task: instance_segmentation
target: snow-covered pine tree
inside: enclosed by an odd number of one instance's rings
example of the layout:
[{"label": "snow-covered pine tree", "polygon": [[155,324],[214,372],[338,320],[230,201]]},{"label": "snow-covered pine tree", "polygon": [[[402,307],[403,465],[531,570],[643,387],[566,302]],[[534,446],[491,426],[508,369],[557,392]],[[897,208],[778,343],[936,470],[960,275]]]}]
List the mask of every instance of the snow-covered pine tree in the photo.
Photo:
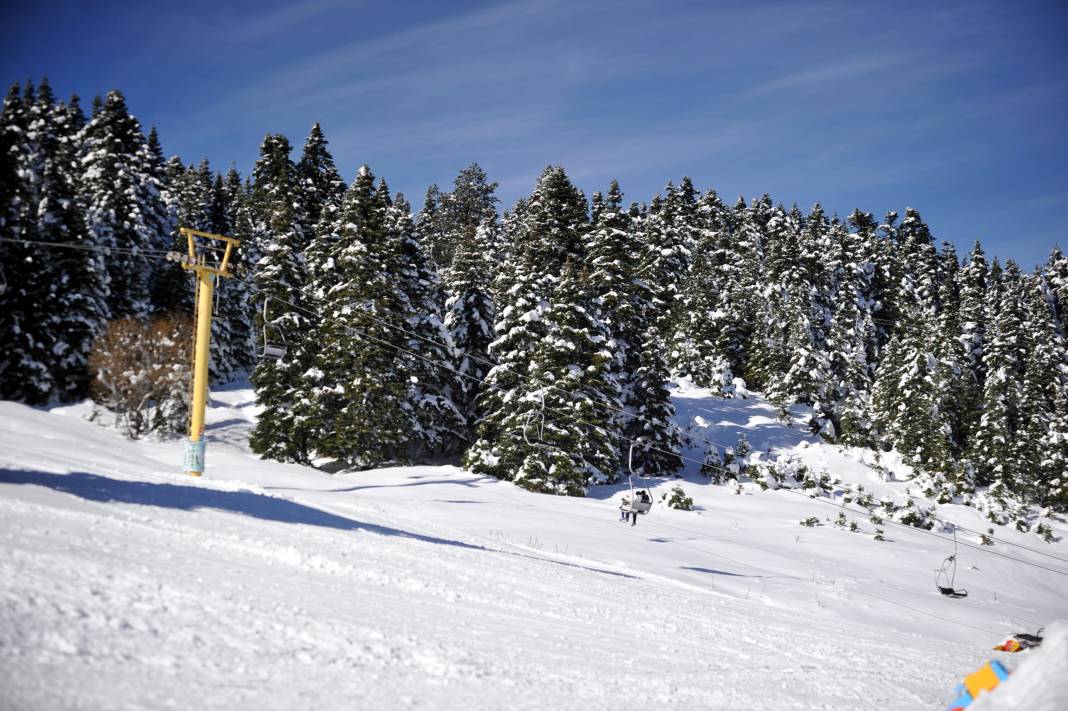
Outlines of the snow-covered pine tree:
[{"label": "snow-covered pine tree", "polygon": [[1013,444],[1019,427],[1019,409],[1022,393],[1022,380],[1025,366],[1023,350],[1024,328],[1022,279],[1015,264],[1009,260],[1002,274],[996,261],[991,273],[1001,275],[993,280],[997,286],[989,292],[987,337],[983,355],[983,365],[986,375],[984,384],[982,415],[973,439],[970,458],[975,466],[977,485],[996,485],[998,491],[1009,493],[1017,490],[1017,471]]},{"label": "snow-covered pine tree", "polygon": [[986,306],[989,268],[980,243],[976,241],[970,252],[965,265],[961,268],[958,280],[960,292],[959,338],[967,367],[967,387],[979,394],[980,400],[974,403],[974,407],[963,413],[962,429],[963,445],[968,448],[979,421],[981,405],[981,396],[985,382],[985,371],[983,367],[983,355],[985,344],[988,315]]},{"label": "snow-covered pine tree", "polygon": [[[668,216],[659,214],[662,208],[657,196],[651,212],[632,203],[626,215],[627,236],[615,234],[624,243],[611,249],[598,247],[598,258],[601,263],[614,250],[632,245],[630,260],[620,260],[623,277],[634,266],[629,282],[618,299],[626,302],[625,321],[618,313],[613,317],[610,298],[606,312],[614,337],[622,344],[624,361],[623,376],[623,443],[629,454],[629,444],[639,440],[629,460],[635,471],[650,476],[671,476],[681,468],[680,442],[672,421],[674,410],[667,386],[669,371],[661,346],[659,327],[665,324],[662,310],[670,305],[662,300],[669,293],[675,293],[675,286],[664,291],[664,284],[653,275],[662,275],[671,270],[663,258],[670,257],[658,249],[658,234]],[[599,214],[599,225],[611,225],[610,201],[603,204]],[[618,228],[624,224],[622,215],[617,215]],[[685,269],[686,263],[676,263],[676,268]],[[622,302],[616,304],[616,310],[625,307]],[[595,269],[608,267],[594,263]],[[651,220],[660,225],[646,225]]]},{"label": "snow-covered pine tree", "polygon": [[951,467],[950,429],[940,408],[939,362],[932,351],[934,325],[910,314],[906,322],[891,339],[886,358],[878,369],[872,404],[873,418],[882,437],[893,445],[905,461],[921,473],[946,473]]},{"label": "snow-covered pine tree", "polygon": [[[151,231],[156,237],[155,250],[167,250],[175,227],[176,217],[171,207],[167,190],[166,162],[156,128],[152,126],[139,155],[143,173],[148,177],[142,187],[143,195],[142,200],[145,210],[144,218]],[[159,262],[152,262],[153,274],[151,278],[154,282],[160,270],[169,271],[173,266]]]},{"label": "snow-covered pine tree", "polygon": [[[0,295],[0,329],[6,341],[0,361],[0,396],[38,404],[52,399],[67,400],[85,396],[89,380],[88,355],[92,340],[102,327],[106,313],[103,259],[97,253],[75,249],[48,250],[44,245],[0,244],[0,261],[7,268],[5,292]],[[0,199],[4,212],[0,216],[0,236],[63,244],[88,244],[83,216],[76,198],[77,161],[73,110],[56,101],[46,78],[36,90],[29,83],[21,97],[17,85],[9,93],[0,122]],[[32,269],[32,278],[14,278],[13,266],[20,264]]]},{"label": "snow-covered pine tree", "polygon": [[679,300],[678,313],[669,358],[673,373],[677,376],[689,376],[697,385],[713,388],[728,397],[733,391],[733,375],[741,372],[744,364],[744,344],[748,337],[746,330],[749,321],[745,313],[746,303],[740,252],[736,250],[731,238],[729,213],[714,191],[710,191],[697,203],[697,217],[694,255]]},{"label": "snow-covered pine tree", "polygon": [[780,205],[771,210],[765,232],[766,270],[756,282],[759,296],[756,305],[754,329],[747,350],[746,382],[751,387],[770,393],[788,367],[790,355],[788,347],[790,325],[793,320],[789,308],[791,301],[790,292],[786,285],[785,274],[799,259],[798,248],[801,214],[795,207],[789,213]]},{"label": "snow-covered pine tree", "polygon": [[623,388],[622,399],[631,413],[630,377],[639,365],[642,324],[647,317],[649,309],[643,300],[648,298],[647,288],[638,278],[640,244],[635,228],[637,214],[623,206],[623,194],[617,181],[613,180],[606,195],[595,194],[593,202],[592,223],[587,241],[588,263],[592,268],[587,282],[600,300],[600,311],[620,356],[617,361],[606,363],[612,376]]},{"label": "snow-covered pine tree", "polygon": [[[213,206],[213,176],[208,162],[205,158],[198,166],[184,165],[179,157],[175,156],[166,162],[164,173],[165,177],[164,201],[172,215],[166,239],[159,249],[172,250],[182,253],[187,252],[187,238],[179,233],[180,226],[209,232],[213,230],[212,212]],[[178,312],[192,315],[194,308],[194,280],[191,272],[171,264],[161,264],[153,279],[151,290],[154,310],[158,313]]]},{"label": "snow-covered pine tree", "polygon": [[1019,427],[1014,444],[1014,457],[1018,473],[1018,493],[1028,501],[1038,504],[1042,503],[1050,486],[1049,467],[1042,465],[1049,455],[1043,449],[1048,444],[1053,444],[1049,435],[1051,426],[1057,418],[1058,400],[1063,400],[1068,379],[1068,356],[1055,309],[1052,290],[1042,274],[1037,273],[1024,281],[1024,337],[1027,342],[1027,353],[1021,389],[1022,398],[1019,404]]},{"label": "snow-covered pine tree", "polygon": [[422,207],[417,215],[415,223],[418,231],[420,240],[432,261],[439,266],[443,263],[445,247],[445,241],[443,221],[443,213],[440,206],[442,197],[438,184],[431,184],[426,190]]},{"label": "snow-covered pine tree", "polygon": [[156,127],[153,125],[150,129],[146,140],[147,154],[148,158],[146,164],[153,177],[162,185],[165,180],[165,167],[166,161]]},{"label": "snow-covered pine tree", "polygon": [[[250,448],[261,456],[282,461],[308,462],[312,445],[307,427],[299,426],[294,408],[302,394],[299,389],[300,377],[308,368],[306,342],[309,319],[304,310],[305,265],[302,250],[307,239],[300,230],[306,219],[300,199],[296,169],[290,158],[290,144],[283,135],[267,135],[262,143],[260,156],[253,171],[253,186],[250,198],[251,220],[249,241],[264,254],[254,266],[253,282],[257,290],[251,300],[255,313],[255,330],[263,339],[284,340],[287,350],[286,357],[279,360],[261,359],[251,377],[258,401],[263,408],[250,439]],[[314,350],[321,350],[322,344],[316,343]]]},{"label": "snow-covered pine tree", "polygon": [[1068,511],[1068,394],[1062,389],[1055,397],[1052,415],[1045,435],[1039,445],[1038,450],[1041,455],[1037,476],[1037,487],[1039,494],[1039,504],[1061,513]]},{"label": "snow-covered pine tree", "polygon": [[[766,261],[764,231],[773,206],[769,195],[765,194],[747,206],[738,205],[732,214],[726,210],[724,221],[730,224],[729,244],[722,245],[728,235],[721,235],[721,247],[730,251],[732,272],[729,291],[724,292],[725,298],[716,314],[724,324],[718,329],[717,350],[725,355],[735,376],[742,377],[749,367],[748,346],[751,342],[756,328],[755,318],[758,308],[760,285],[764,278]],[[711,196],[706,196],[706,201],[711,200]]]},{"label": "snow-covered pine tree", "polygon": [[131,317],[144,318],[150,311],[149,281],[152,274],[151,264],[145,257],[145,252],[158,248],[167,225],[165,206],[153,171],[150,153],[139,123],[128,111],[123,95],[117,91],[110,91],[81,133],[82,156],[81,201],[84,206],[86,219],[94,244],[115,250],[107,255],[109,282],[108,304],[111,318]]},{"label": "snow-covered pine tree", "polygon": [[[41,328],[51,334],[52,345],[48,367],[56,384],[51,396],[65,402],[87,396],[91,376],[88,361],[93,339],[103,330],[106,318],[105,265],[100,254],[85,250],[63,249],[53,251],[41,265],[55,276],[40,275],[41,287],[47,290],[47,297],[39,301],[42,312]],[[77,196],[79,168],[76,139],[80,112],[55,101],[46,80],[40,87],[31,125],[39,151],[39,201],[36,209],[38,238],[48,243],[87,244],[89,238]]]},{"label": "snow-covered pine tree", "polygon": [[[476,231],[488,220],[496,221],[496,205],[499,201],[495,194],[498,183],[488,181],[486,173],[477,163],[473,163],[456,176],[452,192],[440,194],[438,221],[439,232],[434,241],[434,261],[445,274],[450,267],[460,243],[470,243],[474,240]],[[491,252],[487,257],[494,258]]]},{"label": "snow-covered pine tree", "polygon": [[[867,261],[863,236],[858,232],[849,232],[842,223],[836,221],[831,228],[831,244],[828,265],[833,292],[833,314],[827,337],[831,386],[831,416],[839,441],[849,444],[871,446],[869,419],[866,407],[870,394],[873,365],[871,358],[876,327],[872,319],[874,263]],[[849,220],[855,225],[861,218],[855,213]]]},{"label": "snow-covered pine tree", "polygon": [[329,224],[334,221],[346,188],[344,181],[338,171],[319,123],[314,123],[303,147],[301,156],[296,166],[302,202],[305,210],[305,216],[302,230],[310,241],[320,220],[324,220]]},{"label": "snow-covered pine tree", "polygon": [[497,240],[497,227],[495,219],[489,217],[477,230],[473,240],[464,241],[457,245],[450,268],[446,273],[445,284],[447,296],[445,307],[444,325],[454,348],[453,359],[459,380],[460,392],[453,398],[465,418],[466,436],[470,437],[480,417],[479,398],[482,392],[482,382],[493,365],[488,345],[494,340],[494,325],[496,310],[491,291],[495,270],[490,257]]},{"label": "snow-covered pine tree", "polygon": [[[178,226],[196,226],[182,222],[187,216],[189,202],[188,185],[189,174],[182,160],[176,155],[165,161],[161,172],[163,189],[161,194],[165,209],[170,217],[171,228],[155,249],[177,251],[184,254],[187,250],[184,237],[179,237]],[[192,273],[174,264],[158,265],[150,285],[153,313],[162,314],[174,312],[193,314],[194,278]]]},{"label": "snow-covered pine tree", "polygon": [[[252,316],[249,305],[249,290],[244,281],[245,245],[241,244],[231,255],[231,271],[236,276],[219,280],[216,285],[218,292],[215,315],[212,321],[211,378],[216,381],[228,381],[250,371],[254,363],[253,352]],[[226,180],[219,172],[210,177],[210,190],[208,202],[208,232],[236,238],[237,217],[233,210],[233,194],[241,188],[240,177],[232,166]]]},{"label": "snow-covered pine tree", "polygon": [[770,398],[782,406],[795,403],[809,405],[814,413],[809,424],[813,432],[821,432],[833,440],[837,436],[832,420],[834,408],[831,369],[827,351],[827,334],[831,321],[829,285],[821,255],[825,251],[829,224],[818,202],[804,222],[804,226],[798,237],[795,259],[782,265],[782,278],[786,296],[787,335],[787,359],[785,373],[768,388]]},{"label": "snow-covered pine tree", "polygon": [[937,323],[936,342],[934,349],[941,370],[938,378],[940,407],[950,431],[950,442],[953,459],[960,459],[967,449],[967,440],[977,418],[981,394],[971,369],[970,355],[961,334],[963,330],[960,279],[963,275],[953,246],[945,241],[940,256],[940,280],[938,300],[941,308]]},{"label": "snow-covered pine tree", "polygon": [[260,252],[253,238],[254,234],[249,186],[243,185],[240,175],[232,165],[223,181],[221,191],[215,198],[217,204],[213,211],[226,217],[213,219],[215,230],[222,234],[241,240],[241,245],[232,257],[236,278],[226,279],[221,285],[222,289],[220,317],[226,320],[225,343],[220,344],[223,356],[235,373],[251,372],[256,363],[256,346],[255,315],[251,306],[251,292],[247,284],[251,270],[260,258]]},{"label": "snow-covered pine tree", "polygon": [[314,362],[303,374],[301,414],[315,441],[315,454],[349,467],[369,467],[392,461],[406,462],[425,445],[419,415],[412,406],[412,359],[409,353],[408,317],[412,310],[408,294],[397,285],[406,269],[395,228],[389,194],[384,184],[377,188],[371,170],[365,164],[347,190],[334,223],[316,239],[331,246],[313,287],[324,318],[315,328],[316,354]]},{"label": "snow-covered pine tree", "polygon": [[1068,259],[1059,248],[1054,247],[1043,270],[1044,276],[1049,284],[1052,295],[1054,307],[1057,315],[1062,333],[1068,334]]},{"label": "snow-covered pine tree", "polygon": [[695,249],[697,228],[696,192],[689,178],[683,178],[678,187],[669,182],[666,187],[664,198],[654,197],[647,217],[642,222],[642,239],[644,246],[642,277],[648,283],[657,306],[656,312],[658,345],[665,353],[681,309],[680,302]]},{"label": "snow-covered pine tree", "polygon": [[633,414],[624,425],[624,437],[635,445],[631,462],[636,473],[651,477],[675,476],[683,465],[680,453],[681,441],[673,423],[675,412],[668,387],[669,373],[666,363],[655,346],[657,335],[655,326],[651,325],[640,335],[636,345],[639,354],[638,367],[630,376],[627,388],[627,411]]},{"label": "snow-covered pine tree", "polygon": [[496,338],[488,348],[498,364],[487,373],[486,387],[479,405],[484,414],[476,430],[477,439],[465,455],[465,465],[473,471],[508,480],[514,479],[527,457],[537,449],[536,442],[528,444],[528,422],[540,413],[539,400],[533,395],[539,388],[529,378],[536,349],[548,333],[544,317],[550,306],[559,275],[568,261],[581,262],[587,225],[587,206],[584,196],[573,185],[562,168],[549,166],[542,173],[529,199],[519,204],[504,224],[506,241],[515,252],[499,273],[495,287],[499,306],[494,329]]},{"label": "snow-covered pine tree", "polygon": [[402,194],[398,193],[386,213],[386,229],[403,269],[395,276],[397,288],[403,293],[403,302],[409,306],[405,319],[407,334],[407,350],[411,352],[409,370],[411,408],[419,423],[418,435],[412,438],[412,458],[417,459],[429,454],[454,454],[467,439],[465,419],[455,400],[463,391],[453,360],[455,350],[443,323],[443,289],[437,272],[418,240],[409,204]]},{"label": "snow-covered pine tree", "polygon": [[[0,352],[0,396],[39,404],[47,401],[55,385],[48,363],[48,354],[52,345],[51,333],[40,334],[34,324],[40,318],[38,284],[47,280],[15,279],[16,270],[36,266],[41,247],[0,241],[0,247],[6,287],[0,298],[0,329],[6,345]],[[37,94],[31,83],[24,90],[16,82],[7,93],[0,119],[0,211],[0,237],[6,240],[15,239],[37,240],[38,169],[34,157],[39,152],[29,130]]]},{"label": "snow-covered pine tree", "polygon": [[527,397],[536,400],[538,409],[530,414],[527,436],[534,439],[534,447],[527,452],[515,476],[516,484],[534,491],[582,496],[588,484],[615,481],[619,467],[619,441],[618,418],[620,386],[612,367],[620,358],[606,325],[600,317],[598,302],[591,287],[577,270],[573,262],[567,261],[544,319],[546,333],[533,354],[530,369],[534,389]]},{"label": "snow-covered pine tree", "polygon": [[876,308],[875,315],[879,320],[880,331],[879,348],[885,348],[894,332],[894,327],[900,320],[903,306],[900,302],[900,287],[904,278],[897,235],[898,229],[897,221],[899,216],[896,211],[889,211],[875,229],[874,236],[877,257],[876,261],[877,267],[875,275],[880,308]]}]

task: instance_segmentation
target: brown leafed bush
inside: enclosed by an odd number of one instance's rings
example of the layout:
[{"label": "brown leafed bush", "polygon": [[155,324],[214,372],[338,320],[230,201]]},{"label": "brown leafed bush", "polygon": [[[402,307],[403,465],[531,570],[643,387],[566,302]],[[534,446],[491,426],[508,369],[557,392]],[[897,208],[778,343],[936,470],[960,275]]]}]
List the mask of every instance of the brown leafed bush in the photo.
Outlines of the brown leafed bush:
[{"label": "brown leafed bush", "polygon": [[90,389],[94,401],[115,414],[117,426],[134,440],[149,432],[172,433],[181,431],[188,421],[193,328],[191,319],[186,315],[172,314],[145,320],[128,318],[110,322],[106,330],[94,343],[89,362],[94,378]]}]

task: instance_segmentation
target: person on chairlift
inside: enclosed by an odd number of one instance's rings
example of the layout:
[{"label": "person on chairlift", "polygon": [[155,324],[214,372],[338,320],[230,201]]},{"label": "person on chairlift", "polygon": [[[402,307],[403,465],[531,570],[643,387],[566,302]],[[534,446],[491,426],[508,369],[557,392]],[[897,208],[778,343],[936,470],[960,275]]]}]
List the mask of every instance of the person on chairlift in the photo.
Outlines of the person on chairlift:
[{"label": "person on chairlift", "polygon": [[[636,494],[639,501],[646,504],[651,503],[651,500],[647,491],[643,490],[639,490]],[[631,525],[635,526],[638,516],[638,511],[637,508],[631,511],[631,516],[632,520]]]}]

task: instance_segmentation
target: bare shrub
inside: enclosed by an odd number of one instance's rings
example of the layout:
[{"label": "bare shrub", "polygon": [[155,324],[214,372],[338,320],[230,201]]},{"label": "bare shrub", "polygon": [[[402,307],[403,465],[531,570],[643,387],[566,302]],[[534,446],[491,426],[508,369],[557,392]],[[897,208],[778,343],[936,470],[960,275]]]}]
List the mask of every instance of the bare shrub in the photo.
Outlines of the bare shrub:
[{"label": "bare shrub", "polygon": [[140,438],[149,432],[176,433],[186,427],[189,410],[193,327],[190,317],[179,314],[170,314],[148,320],[124,319],[109,322],[106,332],[94,341],[89,363],[94,377],[90,391],[95,402],[116,414],[116,425],[132,439]]}]

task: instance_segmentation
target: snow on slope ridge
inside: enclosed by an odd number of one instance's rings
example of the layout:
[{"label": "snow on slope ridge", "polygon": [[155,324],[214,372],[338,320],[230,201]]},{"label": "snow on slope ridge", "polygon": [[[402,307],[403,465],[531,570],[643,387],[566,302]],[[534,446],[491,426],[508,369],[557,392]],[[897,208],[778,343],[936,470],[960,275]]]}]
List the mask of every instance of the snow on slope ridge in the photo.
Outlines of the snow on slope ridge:
[{"label": "snow on slope ridge", "polygon": [[[682,513],[657,507],[634,528],[619,524],[614,506],[620,487],[605,487],[587,501],[540,496],[450,467],[402,467],[339,476],[253,459],[243,447],[252,409],[250,392],[235,387],[213,395],[207,478],[191,482],[175,472],[182,448],[178,442],[128,442],[79,418],[78,408],[49,413],[0,402],[0,577],[0,677],[2,707],[159,706],[166,704],[276,708],[367,705],[378,708],[447,708],[664,706],[670,708],[852,708],[861,697],[884,708],[933,708],[948,701],[954,683],[990,655],[995,636],[1065,615],[1057,577],[977,555],[961,565],[971,598],[950,602],[933,593],[933,569],[945,554],[933,541],[894,531],[884,545],[835,528],[800,529],[796,521],[824,509],[783,491],[737,496],[723,488],[685,484],[700,510]],[[715,422],[733,419],[740,408],[763,408],[761,401],[713,401],[688,394],[691,403]],[[805,438],[768,424],[767,436]],[[812,457],[826,446],[809,443]]]}]

